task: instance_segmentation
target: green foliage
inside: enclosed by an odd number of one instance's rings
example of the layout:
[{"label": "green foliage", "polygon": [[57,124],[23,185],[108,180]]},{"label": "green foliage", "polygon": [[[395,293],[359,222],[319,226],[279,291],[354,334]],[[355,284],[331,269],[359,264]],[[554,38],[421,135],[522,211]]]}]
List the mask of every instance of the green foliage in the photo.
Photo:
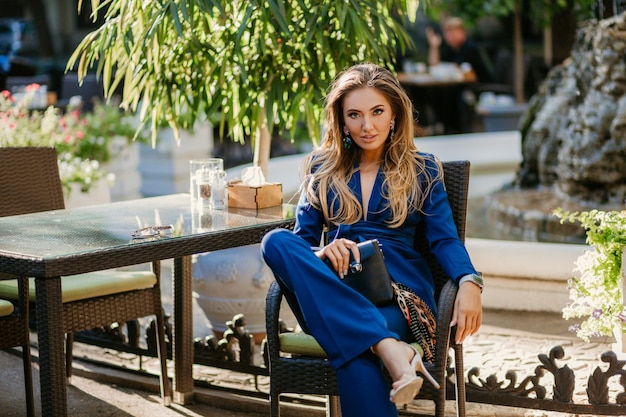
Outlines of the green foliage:
[{"label": "green foliage", "polygon": [[[135,137],[136,129],[136,123],[131,115],[121,110],[117,101],[110,103],[106,103],[99,100],[94,100],[92,110],[82,114],[86,122],[86,135],[92,137],[107,140],[115,136],[120,136],[126,139],[127,143],[131,143],[134,139],[141,142],[146,142],[146,138],[142,135]],[[96,159],[105,162],[110,159],[110,155],[102,155],[102,157],[91,157],[91,159]]]},{"label": "green foliage", "polygon": [[471,23],[482,17],[488,16],[505,17],[510,15],[518,8],[523,12],[532,17],[533,21],[546,25],[550,23],[550,17],[561,10],[573,10],[579,20],[584,20],[592,17],[596,0],[556,0],[548,2],[544,0],[532,0],[525,2],[518,0],[430,0],[425,8],[427,15],[435,20],[440,20],[443,15],[451,15],[460,17]]},{"label": "green foliage", "polygon": [[570,279],[569,284],[571,301],[563,310],[564,319],[577,318],[586,318],[583,322],[572,329],[585,341],[594,336],[611,336],[616,327],[622,328],[622,332],[626,331],[626,316],[622,299],[622,282],[621,278],[622,252],[626,244],[626,211],[603,211],[595,210],[580,212],[569,212],[558,209],[553,213],[564,222],[579,222],[586,231],[586,242],[594,248],[586,252],[577,259],[574,270],[581,274]]},{"label": "green foliage", "polygon": [[140,113],[141,124],[138,129],[150,124],[155,143],[157,127],[166,123],[178,134],[178,128],[192,128],[198,118],[219,116],[222,136],[227,128],[231,138],[241,142],[266,120],[270,131],[275,127],[294,132],[298,121],[303,119],[312,138],[320,139],[323,99],[327,88],[337,72],[356,62],[369,61],[393,68],[394,54],[410,45],[411,41],[401,24],[393,16],[415,16],[419,1],[404,0],[366,1],[351,0],[331,2],[308,0],[246,0],[224,1],[202,0],[91,0],[92,8],[105,17],[104,25],[86,36],[69,59],[67,69],[76,67],[81,77],[93,68],[102,76],[107,96],[123,84],[122,107]]}]

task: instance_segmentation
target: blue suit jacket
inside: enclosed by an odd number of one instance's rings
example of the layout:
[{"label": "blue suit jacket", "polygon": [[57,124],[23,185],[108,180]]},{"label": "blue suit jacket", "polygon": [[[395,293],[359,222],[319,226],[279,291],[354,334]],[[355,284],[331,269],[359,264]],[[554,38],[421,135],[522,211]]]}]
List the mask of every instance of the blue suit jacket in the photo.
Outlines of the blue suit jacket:
[{"label": "blue suit jacket", "polygon": [[[347,238],[358,242],[375,238],[379,240],[389,272],[393,280],[409,286],[436,312],[433,278],[426,260],[413,246],[416,226],[421,222],[425,223],[426,236],[431,250],[449,277],[457,282],[463,276],[470,273],[477,273],[463,244],[459,239],[443,182],[439,181],[434,185],[430,194],[426,199],[423,208],[424,215],[418,212],[410,213],[403,225],[398,228],[389,228],[385,221],[391,217],[390,210],[385,207],[382,190],[384,174],[379,171],[369,203],[367,221],[361,220],[354,224],[331,228],[329,232],[329,241],[337,237]],[[296,213],[295,233],[303,238],[313,247],[318,247],[325,222],[322,211],[314,209],[303,194],[300,198]],[[361,200],[360,174],[357,170],[348,185],[356,197]],[[435,157],[429,154],[421,153],[426,159],[426,168],[434,178],[438,172],[438,166],[434,161]],[[332,202],[332,194],[327,200]],[[422,175],[421,181],[425,180]]]}]

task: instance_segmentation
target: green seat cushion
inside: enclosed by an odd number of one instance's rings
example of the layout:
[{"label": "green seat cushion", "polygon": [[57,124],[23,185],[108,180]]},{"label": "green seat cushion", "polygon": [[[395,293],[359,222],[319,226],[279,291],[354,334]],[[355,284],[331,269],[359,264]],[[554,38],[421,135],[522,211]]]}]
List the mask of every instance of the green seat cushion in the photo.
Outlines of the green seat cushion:
[{"label": "green seat cushion", "polygon": [[0,317],[7,316],[11,314],[14,311],[14,307],[12,303],[8,301],[4,300],[0,300]]},{"label": "green seat cushion", "polygon": [[282,352],[320,358],[327,358],[327,354],[318,343],[313,336],[300,332],[295,333],[283,333],[279,334],[280,350]]},{"label": "green seat cushion", "polygon": [[[107,270],[62,277],[62,300],[64,303],[134,290],[149,288],[156,284],[156,277],[154,273],[150,271],[130,271]],[[17,280],[0,280],[0,297],[13,300],[16,300],[18,296]],[[29,278],[29,297],[30,301],[35,301],[36,287],[35,289],[34,278]]]},{"label": "green seat cushion", "polygon": [[[305,356],[323,358],[328,358],[326,353],[313,336],[300,332],[288,332],[279,334],[280,351],[286,353],[295,354]],[[410,344],[417,349],[421,357],[423,357],[423,350],[419,344],[415,343]]]}]

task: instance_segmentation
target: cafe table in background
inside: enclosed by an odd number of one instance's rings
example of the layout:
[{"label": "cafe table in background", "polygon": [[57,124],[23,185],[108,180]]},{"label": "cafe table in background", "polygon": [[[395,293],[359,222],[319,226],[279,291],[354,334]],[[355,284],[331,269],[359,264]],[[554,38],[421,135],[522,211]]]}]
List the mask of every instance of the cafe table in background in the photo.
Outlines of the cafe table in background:
[{"label": "cafe table in background", "polygon": [[443,112],[454,113],[459,104],[456,100],[462,91],[477,82],[475,74],[471,67],[447,63],[443,63],[436,66],[427,67],[423,64],[420,71],[406,72],[397,73],[397,78],[410,97],[417,112],[418,123],[423,128],[435,130],[429,134],[439,134],[437,124],[445,123],[441,116]]}]

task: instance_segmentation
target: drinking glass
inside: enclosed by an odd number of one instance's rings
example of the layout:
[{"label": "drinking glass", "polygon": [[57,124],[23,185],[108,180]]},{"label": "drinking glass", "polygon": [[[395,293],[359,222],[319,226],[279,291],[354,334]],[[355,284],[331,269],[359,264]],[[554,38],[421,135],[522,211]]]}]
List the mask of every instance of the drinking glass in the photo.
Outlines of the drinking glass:
[{"label": "drinking glass", "polygon": [[211,195],[211,179],[214,175],[214,172],[223,171],[223,159],[219,158],[207,158],[205,159],[198,159],[190,160],[190,189],[191,203],[192,207],[197,207],[203,203],[203,201],[210,201]]}]

